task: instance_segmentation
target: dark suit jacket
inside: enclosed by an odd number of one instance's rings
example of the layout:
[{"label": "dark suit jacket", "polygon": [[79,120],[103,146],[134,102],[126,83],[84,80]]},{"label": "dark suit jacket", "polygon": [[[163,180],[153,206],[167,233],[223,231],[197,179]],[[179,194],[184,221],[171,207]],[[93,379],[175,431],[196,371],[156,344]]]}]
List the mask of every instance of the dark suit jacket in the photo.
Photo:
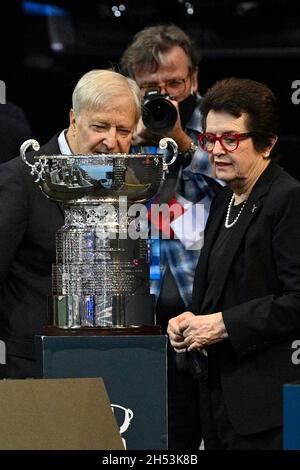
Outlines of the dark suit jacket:
[{"label": "dark suit jacket", "polygon": [[300,379],[300,365],[293,365],[291,358],[293,351],[291,346],[294,339],[300,339],[300,184],[275,164],[271,163],[257,182],[237,223],[234,227],[229,250],[220,258],[213,308],[207,312],[203,303],[205,291],[207,287],[207,274],[209,255],[220,226],[224,223],[226,212],[232,192],[228,186],[220,191],[213,202],[205,233],[204,245],[195,276],[193,298],[193,312],[204,314],[222,311],[229,339],[208,348],[208,352],[213,348],[218,356],[223,394],[230,419],[236,431],[241,434],[251,434],[282,425],[282,384]]},{"label": "dark suit jacket", "polygon": [[32,138],[33,134],[25,115],[22,109],[12,103],[0,104],[0,164],[11,159],[18,155],[21,144],[27,139]]},{"label": "dark suit jacket", "polygon": [[[55,232],[62,225],[64,220],[62,211],[58,204],[47,199],[42,193],[30,172],[30,168],[19,157],[0,165],[0,300],[0,338],[4,340],[6,344],[8,359],[12,356],[34,360],[34,335],[42,333],[42,326],[46,324],[47,308],[47,295],[51,294],[51,266],[55,259]],[[40,149],[36,154],[59,154],[60,152],[56,136],[47,144]],[[29,153],[28,159],[33,161],[33,152]]]}]

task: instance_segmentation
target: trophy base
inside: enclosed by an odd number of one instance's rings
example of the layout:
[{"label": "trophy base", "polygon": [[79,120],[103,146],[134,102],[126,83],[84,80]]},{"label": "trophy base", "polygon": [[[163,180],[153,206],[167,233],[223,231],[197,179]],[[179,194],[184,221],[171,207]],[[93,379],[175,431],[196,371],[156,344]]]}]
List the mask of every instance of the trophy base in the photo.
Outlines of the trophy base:
[{"label": "trophy base", "polygon": [[55,326],[48,325],[43,327],[43,335],[48,336],[113,336],[118,335],[123,336],[150,335],[161,335],[161,329],[159,325],[145,326],[131,326],[125,327],[121,326],[107,327],[89,327],[67,328],[69,327],[62,328]]},{"label": "trophy base", "polygon": [[49,296],[48,320],[48,324],[60,328],[77,328],[81,327],[88,328],[113,328],[155,326],[155,296],[151,294],[136,294],[130,295],[126,295],[105,295],[100,296],[94,295],[57,295]]}]

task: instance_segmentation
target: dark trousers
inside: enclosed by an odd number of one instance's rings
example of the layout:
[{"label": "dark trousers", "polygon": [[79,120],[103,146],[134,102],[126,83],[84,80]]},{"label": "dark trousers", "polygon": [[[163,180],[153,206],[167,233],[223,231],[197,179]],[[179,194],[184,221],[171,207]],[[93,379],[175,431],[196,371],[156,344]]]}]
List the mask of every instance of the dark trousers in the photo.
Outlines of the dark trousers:
[{"label": "dark trousers", "polygon": [[188,371],[178,371],[176,364],[176,355],[172,347],[168,345],[168,436],[168,449],[179,451],[194,451],[198,450],[202,439],[201,428],[199,418],[198,402],[199,398],[197,381],[190,375]]},{"label": "dark trousers", "polygon": [[[167,375],[168,391],[168,449],[178,451],[193,451],[198,449],[201,441],[201,429],[199,419],[197,381],[189,374],[188,370],[178,370],[176,360],[176,354],[173,348],[168,343],[167,358],[167,365],[168,371]],[[163,333],[166,333],[168,321],[171,317],[177,315],[186,309],[184,304],[181,298],[175,281],[171,273],[170,268],[167,268],[163,281],[161,291],[156,308],[157,322],[161,325]]]},{"label": "dark trousers", "polygon": [[199,393],[201,421],[205,450],[282,450],[282,427],[272,429],[259,433],[247,435],[240,435],[234,429],[229,419],[221,387],[219,383],[209,384],[206,382],[199,383]]}]

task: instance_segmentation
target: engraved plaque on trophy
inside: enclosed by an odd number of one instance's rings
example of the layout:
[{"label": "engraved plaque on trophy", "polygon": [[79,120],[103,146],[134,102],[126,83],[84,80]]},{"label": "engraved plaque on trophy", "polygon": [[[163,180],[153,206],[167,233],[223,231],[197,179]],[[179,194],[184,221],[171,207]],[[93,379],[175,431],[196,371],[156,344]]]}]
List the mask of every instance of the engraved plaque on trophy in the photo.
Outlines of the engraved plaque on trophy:
[{"label": "engraved plaque on trophy", "polygon": [[[52,306],[49,313],[49,324],[62,328],[105,327],[120,327],[150,325],[155,325],[154,298],[149,289],[149,268],[147,234],[147,227],[140,227],[133,209],[138,204],[143,205],[157,193],[169,165],[173,163],[177,156],[177,145],[172,139],[163,138],[158,146],[163,150],[170,146],[174,155],[167,164],[163,153],[153,154],[108,154],[86,155],[35,155],[33,164],[26,160],[25,152],[31,145],[36,152],[40,148],[38,142],[32,139],[25,142],[21,147],[21,158],[30,168],[36,182],[47,197],[60,203],[63,207],[65,215],[65,224],[56,232],[56,261],[52,268]],[[144,231],[143,236],[139,232]]]}]

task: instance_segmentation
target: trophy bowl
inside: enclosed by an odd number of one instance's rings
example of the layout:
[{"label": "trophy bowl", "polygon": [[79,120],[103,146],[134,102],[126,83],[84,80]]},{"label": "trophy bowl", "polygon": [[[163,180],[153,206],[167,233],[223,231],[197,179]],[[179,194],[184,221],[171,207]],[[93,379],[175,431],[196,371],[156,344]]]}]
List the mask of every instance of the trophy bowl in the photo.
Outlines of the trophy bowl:
[{"label": "trophy bowl", "polygon": [[26,164],[31,167],[31,174],[36,175],[36,179],[45,195],[49,198],[61,202],[69,203],[76,202],[89,204],[94,201],[110,203],[117,202],[120,196],[126,196],[130,202],[144,202],[152,198],[157,192],[164,177],[164,173],[177,156],[177,147],[173,139],[165,138],[160,141],[159,145],[162,150],[170,145],[174,153],[172,159],[167,163],[163,154],[144,154],[140,153],[132,154],[119,153],[115,154],[67,155],[37,155],[33,158],[35,162],[32,166],[27,160],[24,153],[31,144],[35,150],[39,150],[39,144],[33,140],[26,141],[21,147],[21,157]]}]

